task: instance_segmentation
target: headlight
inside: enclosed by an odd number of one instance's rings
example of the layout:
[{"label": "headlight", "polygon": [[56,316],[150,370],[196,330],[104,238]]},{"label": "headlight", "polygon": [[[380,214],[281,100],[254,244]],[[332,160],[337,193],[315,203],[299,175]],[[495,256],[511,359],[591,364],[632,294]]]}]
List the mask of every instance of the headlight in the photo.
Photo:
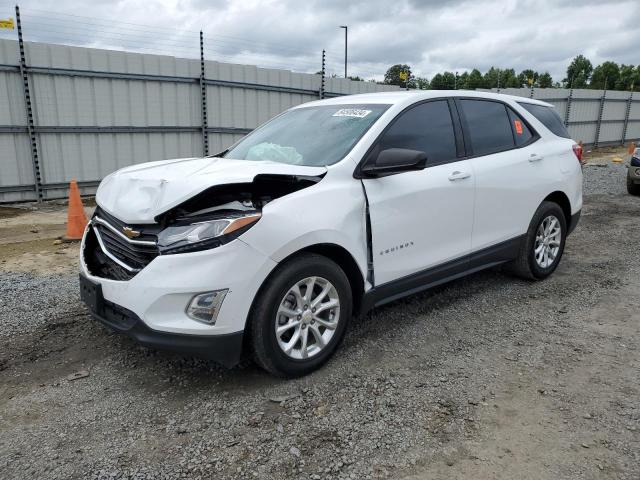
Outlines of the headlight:
[{"label": "headlight", "polygon": [[162,254],[179,253],[209,249],[224,244],[240,235],[261,218],[261,213],[253,213],[245,216],[215,219],[180,225],[169,226],[158,234],[158,246]]}]

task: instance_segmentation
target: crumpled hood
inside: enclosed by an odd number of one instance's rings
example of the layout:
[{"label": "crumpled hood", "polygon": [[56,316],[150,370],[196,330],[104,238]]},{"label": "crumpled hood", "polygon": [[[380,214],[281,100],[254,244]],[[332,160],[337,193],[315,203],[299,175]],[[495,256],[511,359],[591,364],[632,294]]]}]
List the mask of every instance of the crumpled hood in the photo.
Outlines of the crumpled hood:
[{"label": "crumpled hood", "polygon": [[146,163],[124,168],[109,175],[101,182],[96,195],[96,202],[105,211],[126,223],[137,224],[154,223],[154,218],[208,188],[217,185],[237,183],[249,183],[259,174],[275,174],[305,176],[317,176],[326,173],[326,167],[313,167],[293,165],[266,161],[235,160],[222,158],[189,158]]}]

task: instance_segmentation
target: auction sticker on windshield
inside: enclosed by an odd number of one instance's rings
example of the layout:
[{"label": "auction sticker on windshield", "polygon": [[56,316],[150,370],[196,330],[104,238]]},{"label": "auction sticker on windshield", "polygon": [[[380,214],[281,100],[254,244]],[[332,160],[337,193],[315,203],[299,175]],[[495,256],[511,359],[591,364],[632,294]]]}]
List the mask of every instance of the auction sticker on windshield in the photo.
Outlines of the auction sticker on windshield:
[{"label": "auction sticker on windshield", "polygon": [[342,109],[333,114],[334,117],[350,117],[363,118],[370,114],[372,110],[356,109]]}]

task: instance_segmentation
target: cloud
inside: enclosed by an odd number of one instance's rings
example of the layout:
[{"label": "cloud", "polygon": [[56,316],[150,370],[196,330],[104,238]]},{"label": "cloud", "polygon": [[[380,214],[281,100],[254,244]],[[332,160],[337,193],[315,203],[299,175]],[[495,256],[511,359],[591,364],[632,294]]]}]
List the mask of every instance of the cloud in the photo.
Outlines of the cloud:
[{"label": "cloud", "polygon": [[[341,0],[241,0],[135,0],[94,0],[90,4],[77,0],[26,0],[21,3],[26,39],[194,57],[199,54],[198,30],[204,30],[206,55],[211,59],[307,71],[319,71],[321,50],[326,48],[329,71],[341,74],[343,69],[344,33],[338,25],[349,25],[349,74],[381,78],[388,67],[396,63],[409,63],[416,74],[431,77],[440,70],[461,71],[477,68],[484,71],[493,66],[521,71],[526,68],[550,72],[556,80],[561,80],[571,59],[578,54],[585,54],[595,65],[607,59],[627,63],[638,63],[637,47],[640,43],[640,31],[637,27],[640,5],[638,1],[564,0]],[[0,17],[11,16],[12,6],[0,4]],[[15,33],[1,30],[0,37],[7,38]]]}]

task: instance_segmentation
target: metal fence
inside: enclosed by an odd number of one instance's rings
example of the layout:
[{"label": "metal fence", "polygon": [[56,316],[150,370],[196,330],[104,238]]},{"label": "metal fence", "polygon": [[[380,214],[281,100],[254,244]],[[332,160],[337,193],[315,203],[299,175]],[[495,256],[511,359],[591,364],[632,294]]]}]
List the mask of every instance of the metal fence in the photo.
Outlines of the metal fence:
[{"label": "metal fence", "polygon": [[160,159],[199,156],[220,151],[268,119],[293,106],[323,97],[391,90],[396,87],[313,74],[210,61],[51,44],[24,42],[23,50],[17,41],[0,39],[0,202],[65,198],[69,179],[76,178],[84,194],[91,194],[105,175],[124,166]]},{"label": "metal fence", "polygon": [[606,145],[619,145],[640,139],[640,92],[610,91],[583,89],[550,89],[509,88],[486,90],[512,95],[538,99],[553,104],[563,119],[573,139],[580,141],[587,145],[599,146]]},{"label": "metal fence", "polygon": [[[358,93],[394,90],[398,87],[292,71],[205,60],[206,51],[201,33],[199,58],[191,58],[0,39],[0,202],[65,198],[70,178],[77,178],[83,194],[91,194],[105,175],[124,166],[160,159],[200,156],[221,151],[265,121],[290,107],[319,98]],[[540,99],[555,105],[574,139],[590,145],[620,144],[640,138],[640,92],[552,89],[492,89],[501,93]],[[324,71],[324,55],[318,54],[318,70]]]}]

